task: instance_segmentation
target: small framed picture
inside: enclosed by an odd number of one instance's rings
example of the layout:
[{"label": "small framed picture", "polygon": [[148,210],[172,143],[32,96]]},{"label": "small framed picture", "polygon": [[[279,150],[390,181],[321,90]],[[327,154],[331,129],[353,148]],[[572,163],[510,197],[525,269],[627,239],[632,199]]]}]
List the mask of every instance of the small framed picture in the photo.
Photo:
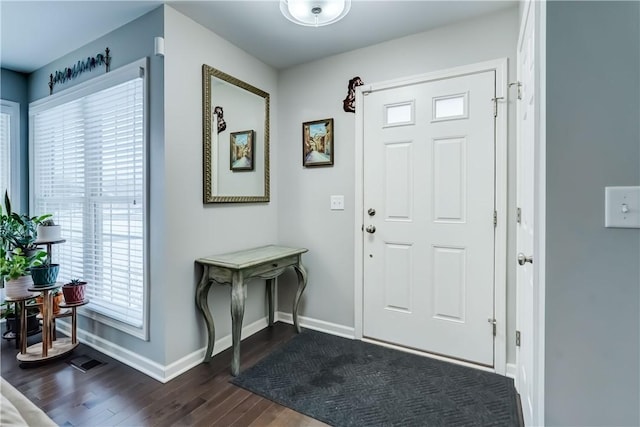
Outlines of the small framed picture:
[{"label": "small framed picture", "polygon": [[334,164],[333,118],[319,120],[303,123],[302,128],[303,139],[302,143],[303,163],[303,167],[326,166],[330,166]]},{"label": "small framed picture", "polygon": [[255,133],[252,129],[246,131],[234,132],[230,133],[230,169],[233,171],[250,171],[254,170],[254,147]]}]

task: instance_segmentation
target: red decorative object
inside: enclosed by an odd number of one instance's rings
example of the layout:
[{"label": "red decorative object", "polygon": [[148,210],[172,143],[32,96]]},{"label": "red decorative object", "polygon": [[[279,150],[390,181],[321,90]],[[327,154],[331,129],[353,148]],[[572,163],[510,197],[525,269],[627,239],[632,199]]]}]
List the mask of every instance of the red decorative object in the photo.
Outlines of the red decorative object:
[{"label": "red decorative object", "polygon": [[85,300],[85,292],[86,282],[79,282],[76,284],[70,284],[70,283],[63,285],[62,290],[66,304],[72,304],[79,303]]}]

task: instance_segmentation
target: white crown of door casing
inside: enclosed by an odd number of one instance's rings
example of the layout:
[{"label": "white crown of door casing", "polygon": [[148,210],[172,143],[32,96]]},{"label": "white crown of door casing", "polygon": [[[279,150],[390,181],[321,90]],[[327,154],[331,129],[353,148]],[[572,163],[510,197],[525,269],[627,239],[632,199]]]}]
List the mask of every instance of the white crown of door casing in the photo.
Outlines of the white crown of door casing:
[{"label": "white crown of door casing", "polygon": [[[507,92],[508,58],[494,60],[403,78],[358,87],[356,91],[356,110],[355,183],[355,227],[362,230],[364,210],[363,195],[364,116],[362,110],[363,98],[368,92],[425,82],[489,71],[496,71],[496,106],[495,139],[496,143],[495,160],[495,208],[498,220],[495,232],[495,257],[494,266],[495,272],[494,315],[496,323],[496,333],[494,343],[494,368],[490,370],[502,375],[506,375],[506,347],[507,343],[506,330],[506,270],[507,248],[507,113],[508,97]],[[354,308],[355,339],[363,339],[363,232],[355,235]],[[458,360],[445,358],[432,354],[417,352],[424,355],[484,369],[479,366],[469,364]]]}]

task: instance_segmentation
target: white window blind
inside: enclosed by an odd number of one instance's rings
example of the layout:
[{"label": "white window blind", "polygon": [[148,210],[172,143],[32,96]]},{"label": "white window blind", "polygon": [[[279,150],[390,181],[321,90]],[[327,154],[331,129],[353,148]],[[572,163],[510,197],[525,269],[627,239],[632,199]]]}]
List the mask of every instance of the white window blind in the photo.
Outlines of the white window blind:
[{"label": "white window blind", "polygon": [[4,197],[5,190],[10,189],[11,182],[10,175],[10,158],[11,154],[10,139],[10,114],[3,111],[0,114],[0,190],[2,193],[0,197]]},{"label": "white window blind", "polygon": [[0,100],[0,190],[1,192],[0,197],[4,198],[5,190],[8,190],[12,203],[13,209],[17,211],[21,211],[20,186],[20,171],[21,167],[20,146],[20,108],[18,103],[5,100]]},{"label": "white window blind", "polygon": [[61,97],[47,106],[46,100],[30,110],[31,128],[32,209],[36,214],[51,213],[61,228],[65,243],[53,247],[54,262],[60,263],[59,282],[77,278],[88,282],[86,289],[90,310],[136,328],[145,330],[145,246],[146,191],[145,182],[145,80],[139,75],[125,75],[110,83],[107,75],[98,91],[83,90],[73,95]]}]

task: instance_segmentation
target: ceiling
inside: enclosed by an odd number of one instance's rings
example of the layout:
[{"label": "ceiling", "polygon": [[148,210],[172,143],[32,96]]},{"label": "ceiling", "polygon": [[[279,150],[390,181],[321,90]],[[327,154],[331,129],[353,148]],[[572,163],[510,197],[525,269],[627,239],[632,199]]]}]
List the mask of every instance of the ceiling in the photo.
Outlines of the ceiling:
[{"label": "ceiling", "polygon": [[93,0],[81,1],[18,1],[0,0],[0,63],[3,68],[29,73],[135,19],[165,3],[276,69],[280,69],[388,40],[416,33],[514,6],[518,1],[502,0],[495,1],[473,0],[469,1],[397,0],[353,0],[350,13],[341,21],[332,25],[319,28],[296,26],[281,15],[278,0],[174,1],[148,0],[108,1]]}]

